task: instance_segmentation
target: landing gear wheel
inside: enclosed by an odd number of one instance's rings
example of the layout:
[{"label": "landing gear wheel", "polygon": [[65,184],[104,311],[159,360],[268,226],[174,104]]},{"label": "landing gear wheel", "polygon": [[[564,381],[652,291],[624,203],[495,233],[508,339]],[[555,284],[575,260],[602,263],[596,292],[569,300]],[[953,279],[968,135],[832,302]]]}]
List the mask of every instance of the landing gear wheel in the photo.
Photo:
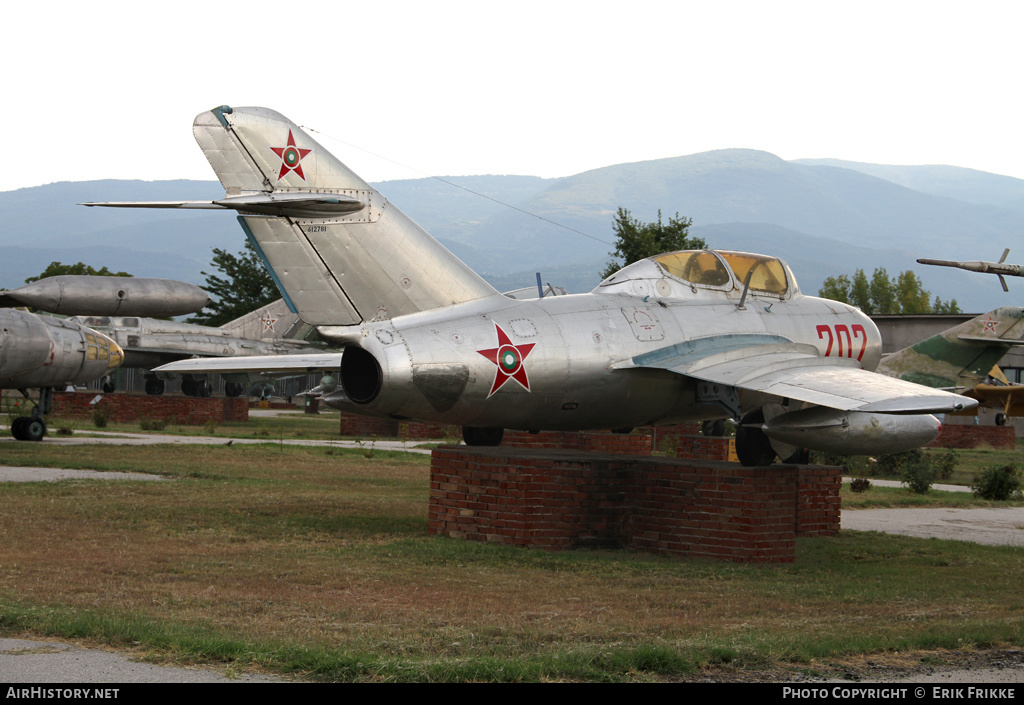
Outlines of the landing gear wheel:
[{"label": "landing gear wheel", "polygon": [[30,420],[30,417],[18,417],[13,420],[10,428],[12,436],[17,440],[27,440],[24,433],[24,427],[26,422]]},{"label": "landing gear wheel", "polygon": [[164,394],[165,388],[165,384],[164,380],[153,378],[145,380],[145,391],[147,395],[152,395],[156,396]]},{"label": "landing gear wheel", "polygon": [[761,466],[770,465],[776,459],[776,452],[771,446],[769,439],[760,428],[764,421],[764,413],[759,409],[748,413],[743,417],[736,431],[736,452],[741,463],[745,466]]},{"label": "landing gear wheel", "polygon": [[46,426],[42,419],[32,418],[28,418],[23,428],[25,436],[23,440],[36,441],[41,441],[46,433]]},{"label": "landing gear wheel", "polygon": [[244,390],[242,384],[234,382],[225,382],[225,396],[230,397],[237,397],[241,395]]},{"label": "landing gear wheel", "polygon": [[101,386],[103,392],[108,394],[116,392],[116,386],[115,382],[108,377],[104,377],[102,381]]},{"label": "landing gear wheel", "polygon": [[1007,415],[1001,412],[996,414],[994,419],[996,426],[1005,426],[1007,422]]},{"label": "landing gear wheel", "polygon": [[503,438],[504,428],[492,428],[468,427],[464,426],[462,429],[463,433],[463,438],[467,446],[496,446],[500,445]]},{"label": "landing gear wheel", "polygon": [[12,436],[17,440],[38,441],[42,439],[46,432],[46,426],[42,419],[38,419],[33,417],[18,417],[13,422],[11,426]]}]

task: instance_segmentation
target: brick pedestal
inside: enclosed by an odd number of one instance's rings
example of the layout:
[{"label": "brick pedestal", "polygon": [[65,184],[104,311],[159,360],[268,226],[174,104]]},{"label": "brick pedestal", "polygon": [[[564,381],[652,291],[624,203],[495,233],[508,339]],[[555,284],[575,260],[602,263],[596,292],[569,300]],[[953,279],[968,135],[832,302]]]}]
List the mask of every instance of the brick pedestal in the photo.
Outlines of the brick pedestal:
[{"label": "brick pedestal", "polygon": [[652,436],[645,433],[631,433],[627,434],[597,431],[563,432],[544,431],[536,433],[506,430],[503,437],[502,446],[541,449],[555,449],[589,451],[601,453],[620,453],[634,455],[652,455]]},{"label": "brick pedestal", "polygon": [[984,426],[980,425],[944,423],[938,437],[928,447],[939,447],[969,449],[988,446],[995,449],[1010,450],[1015,449],[1016,439],[1015,429],[1011,426]]},{"label": "brick pedestal", "polygon": [[164,419],[176,423],[192,425],[201,425],[211,421],[218,423],[248,420],[248,401],[243,398],[168,396],[124,393],[104,394],[92,391],[84,392],[54,392],[51,415],[55,417],[91,417],[96,409],[102,410],[110,422],[137,422],[143,419]]},{"label": "brick pedestal", "polygon": [[466,539],[554,549],[597,546],[631,548],[682,556],[707,557],[740,562],[792,562],[795,557],[795,539],[799,535],[837,534],[839,527],[839,468],[785,465],[751,469],[733,464],[676,459],[510,448],[471,448],[444,446],[434,451],[432,459],[429,532]]}]

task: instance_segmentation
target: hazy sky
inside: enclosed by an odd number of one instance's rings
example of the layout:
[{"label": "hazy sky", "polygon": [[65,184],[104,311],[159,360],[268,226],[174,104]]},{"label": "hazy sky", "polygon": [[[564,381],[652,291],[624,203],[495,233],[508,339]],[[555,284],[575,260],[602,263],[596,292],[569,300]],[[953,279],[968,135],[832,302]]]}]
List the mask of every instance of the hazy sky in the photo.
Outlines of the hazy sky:
[{"label": "hazy sky", "polygon": [[827,157],[890,164],[951,164],[1024,178],[1020,75],[1024,62],[1024,2],[798,2],[776,1],[544,2],[249,2],[175,2],[18,3],[4,9],[5,101],[1,134],[6,136],[0,191],[64,180],[215,178],[191,135],[193,116],[219,104],[269,106],[317,132],[316,138],[367,180],[490,173],[563,176],[607,165],[733,147],[760,148],[784,158]]}]

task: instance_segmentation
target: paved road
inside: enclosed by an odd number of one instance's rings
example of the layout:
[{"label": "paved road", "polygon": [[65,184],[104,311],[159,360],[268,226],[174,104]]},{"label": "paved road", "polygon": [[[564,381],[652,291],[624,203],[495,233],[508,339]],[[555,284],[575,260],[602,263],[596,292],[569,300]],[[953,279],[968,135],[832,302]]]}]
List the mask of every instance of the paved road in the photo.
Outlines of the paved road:
[{"label": "paved road", "polygon": [[226,673],[224,669],[168,667],[136,662],[121,654],[103,650],[82,648],[63,642],[0,638],[0,684],[47,684],[57,683],[92,684],[183,683],[278,682],[282,679],[263,676],[237,676]]}]

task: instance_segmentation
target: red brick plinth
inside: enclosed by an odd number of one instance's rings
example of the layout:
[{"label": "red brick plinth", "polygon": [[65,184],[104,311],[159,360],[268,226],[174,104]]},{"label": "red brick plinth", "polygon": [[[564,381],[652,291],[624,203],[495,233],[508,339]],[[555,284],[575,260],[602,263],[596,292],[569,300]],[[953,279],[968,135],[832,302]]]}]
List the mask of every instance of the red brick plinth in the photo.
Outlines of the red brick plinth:
[{"label": "red brick plinth", "polygon": [[1015,430],[1013,426],[987,426],[968,424],[950,424],[943,424],[939,436],[928,446],[967,449],[988,446],[995,449],[1014,450],[1016,442]]},{"label": "red brick plinth", "polygon": [[839,530],[839,468],[786,465],[750,468],[729,463],[549,450],[442,446],[433,452],[428,532],[466,539],[557,550],[581,547],[615,547],[639,549],[656,553],[758,563],[794,561],[796,536],[834,534]]},{"label": "red brick plinth", "polygon": [[503,446],[543,449],[556,449],[589,451],[601,453],[621,453],[633,455],[652,455],[652,436],[647,433],[617,433],[601,431],[560,432],[554,431],[542,431],[538,433],[531,433],[522,431],[506,430],[502,442]]},{"label": "red brick plinth", "polygon": [[143,419],[166,419],[180,424],[201,425],[211,421],[218,423],[248,420],[248,401],[242,398],[170,396],[123,393],[104,394],[93,391],[83,392],[54,392],[51,414],[58,417],[91,417],[95,410],[102,410],[110,422],[137,422]]}]

